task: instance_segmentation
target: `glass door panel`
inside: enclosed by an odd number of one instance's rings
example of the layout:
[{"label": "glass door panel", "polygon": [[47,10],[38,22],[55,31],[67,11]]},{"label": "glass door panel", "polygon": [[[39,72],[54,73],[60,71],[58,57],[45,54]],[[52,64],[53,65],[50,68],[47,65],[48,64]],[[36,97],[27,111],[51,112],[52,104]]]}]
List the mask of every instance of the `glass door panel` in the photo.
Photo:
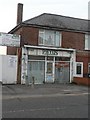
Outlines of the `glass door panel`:
[{"label": "glass door panel", "polygon": [[54,80],[54,67],[53,62],[48,62],[47,60],[46,65],[46,82],[53,82]]}]

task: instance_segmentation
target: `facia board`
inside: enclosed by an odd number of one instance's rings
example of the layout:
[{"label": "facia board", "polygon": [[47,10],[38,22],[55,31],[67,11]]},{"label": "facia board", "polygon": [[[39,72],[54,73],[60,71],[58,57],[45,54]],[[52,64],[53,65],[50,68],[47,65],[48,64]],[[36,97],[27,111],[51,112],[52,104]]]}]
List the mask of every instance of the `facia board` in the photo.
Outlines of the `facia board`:
[{"label": "facia board", "polygon": [[5,33],[0,32],[0,45],[3,46],[10,46],[15,47],[13,46],[17,47],[20,47],[20,35],[15,34],[11,34]]}]

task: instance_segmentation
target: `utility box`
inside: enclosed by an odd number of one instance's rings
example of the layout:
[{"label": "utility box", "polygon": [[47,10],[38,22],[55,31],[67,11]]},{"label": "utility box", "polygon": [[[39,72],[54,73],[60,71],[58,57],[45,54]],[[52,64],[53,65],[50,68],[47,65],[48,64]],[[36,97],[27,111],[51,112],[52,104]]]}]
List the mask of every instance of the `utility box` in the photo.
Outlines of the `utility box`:
[{"label": "utility box", "polygon": [[18,61],[17,56],[11,55],[0,55],[0,78],[2,82],[2,84],[16,84],[17,82],[17,59]]}]

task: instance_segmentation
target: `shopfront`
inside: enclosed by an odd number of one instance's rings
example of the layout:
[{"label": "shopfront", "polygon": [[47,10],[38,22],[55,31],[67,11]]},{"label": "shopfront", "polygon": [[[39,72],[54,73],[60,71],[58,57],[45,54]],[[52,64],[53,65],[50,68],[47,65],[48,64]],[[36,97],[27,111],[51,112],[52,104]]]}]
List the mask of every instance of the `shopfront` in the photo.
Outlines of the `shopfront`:
[{"label": "shopfront", "polygon": [[53,48],[51,49],[47,47],[42,47],[28,46],[24,46],[26,47],[22,48],[22,70],[21,77],[22,75],[21,82],[23,84],[30,84],[34,83],[35,84],[52,83],[68,83],[72,82],[73,76],[73,67],[75,59],[74,50],[70,49],[70,50],[63,49],[59,49]]}]

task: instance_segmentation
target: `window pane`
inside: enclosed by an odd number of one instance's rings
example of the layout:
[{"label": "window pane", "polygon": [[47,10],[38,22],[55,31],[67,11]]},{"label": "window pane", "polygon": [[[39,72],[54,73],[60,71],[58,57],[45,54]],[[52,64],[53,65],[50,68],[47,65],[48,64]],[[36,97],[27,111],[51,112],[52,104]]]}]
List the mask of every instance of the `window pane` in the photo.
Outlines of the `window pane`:
[{"label": "window pane", "polygon": [[90,35],[87,35],[86,33],[85,38],[85,50],[90,50]]},{"label": "window pane", "polygon": [[54,32],[52,31],[46,31],[45,34],[45,45],[53,45],[54,47]]},{"label": "window pane", "polygon": [[56,46],[60,46],[60,33],[58,32],[56,32],[56,39],[55,43],[56,41]]},{"label": "window pane", "polygon": [[90,50],[90,35],[88,35],[88,50]]},{"label": "window pane", "polygon": [[81,74],[81,64],[77,64],[77,68],[76,71],[77,69],[77,74]]},{"label": "window pane", "polygon": [[44,34],[45,33],[39,33],[39,44],[43,44]]},{"label": "window pane", "polygon": [[29,54],[28,59],[29,60],[45,60],[45,57],[41,56],[30,56]]},{"label": "window pane", "polygon": [[61,35],[60,32],[56,31],[46,30],[40,30],[39,33],[39,45],[53,46],[60,46]]},{"label": "window pane", "polygon": [[47,57],[47,60],[52,61],[53,61],[53,57]]},{"label": "window pane", "polygon": [[55,61],[70,61],[70,58],[68,57],[55,57]]},{"label": "window pane", "polygon": [[52,73],[52,63],[47,63],[47,73]]}]

